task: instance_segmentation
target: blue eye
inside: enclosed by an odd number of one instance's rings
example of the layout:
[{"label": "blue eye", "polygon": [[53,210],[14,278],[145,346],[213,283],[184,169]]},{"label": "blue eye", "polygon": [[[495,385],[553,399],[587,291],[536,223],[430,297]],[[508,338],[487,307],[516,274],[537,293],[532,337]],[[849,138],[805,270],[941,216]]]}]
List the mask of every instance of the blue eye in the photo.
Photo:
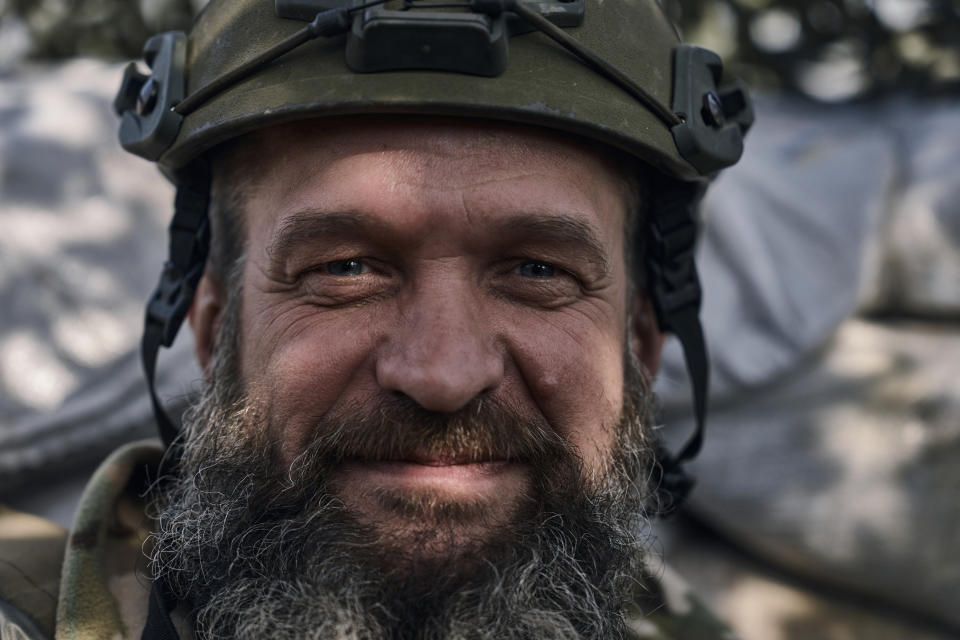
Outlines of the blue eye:
[{"label": "blue eye", "polygon": [[364,266],[360,259],[353,258],[353,259],[342,260],[330,262],[326,264],[326,270],[329,274],[337,276],[344,276],[359,275],[364,272]]},{"label": "blue eye", "polygon": [[524,263],[518,267],[519,274],[526,277],[537,278],[549,278],[556,275],[556,268],[552,265],[541,262],[532,261]]}]

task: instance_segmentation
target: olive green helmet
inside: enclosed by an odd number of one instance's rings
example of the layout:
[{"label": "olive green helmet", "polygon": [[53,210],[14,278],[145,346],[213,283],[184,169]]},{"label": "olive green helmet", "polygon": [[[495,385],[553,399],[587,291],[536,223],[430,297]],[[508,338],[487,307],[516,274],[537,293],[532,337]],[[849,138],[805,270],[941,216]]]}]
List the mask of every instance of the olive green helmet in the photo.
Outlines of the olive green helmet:
[{"label": "olive green helmet", "polygon": [[738,161],[753,114],[745,90],[720,87],[722,64],[716,53],[682,44],[657,0],[212,0],[198,17],[189,35],[176,31],[155,36],[144,47],[149,76],[129,65],[114,106],[122,118],[120,137],[125,149],[155,162],[178,187],[168,263],[149,307],[142,351],[161,433],[168,445],[176,440],[177,430],[165,414],[153,391],[153,371],[159,345],[170,346],[191,302],[206,259],[208,243],[209,170],[203,156],[215,146],[254,130],[300,119],[350,114],[466,116],[546,127],[598,141],[632,155],[659,172],[645,244],[649,288],[661,329],[675,332],[683,344],[693,382],[698,431],[678,457],[661,453],[666,490],[678,496],[690,488],[678,464],[699,450],[706,397],[706,353],[698,318],[700,292],[692,257],[696,232],[693,210],[708,178]]}]

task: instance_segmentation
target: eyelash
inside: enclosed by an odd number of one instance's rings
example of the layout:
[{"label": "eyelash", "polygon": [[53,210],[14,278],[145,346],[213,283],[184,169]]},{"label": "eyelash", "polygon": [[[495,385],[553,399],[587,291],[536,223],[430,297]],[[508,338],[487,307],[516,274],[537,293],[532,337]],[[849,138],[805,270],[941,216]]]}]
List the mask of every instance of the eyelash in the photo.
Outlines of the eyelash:
[{"label": "eyelash", "polygon": [[356,263],[360,266],[361,272],[358,274],[349,274],[352,275],[360,275],[369,271],[369,267],[365,263],[362,258],[349,258],[342,260],[338,260],[325,263],[322,267],[328,275],[337,276],[346,276],[347,274],[334,272],[334,265],[345,265],[349,263]]},{"label": "eyelash", "polygon": [[[537,279],[543,279],[552,278],[563,273],[563,270],[548,262],[537,260],[526,260],[518,265],[514,270],[516,272],[527,277]],[[528,266],[533,266],[545,268],[550,271],[549,275],[535,274],[523,274],[523,269]]]},{"label": "eyelash", "polygon": [[[517,257],[507,261],[508,270],[500,272],[491,283],[491,293],[524,305],[551,307],[564,306],[581,296],[584,284],[577,275],[552,262],[546,260]],[[319,299],[328,299],[332,305],[339,301],[345,303],[351,300],[371,302],[394,289],[398,282],[389,283],[389,269],[384,273],[375,260],[356,256],[321,263],[304,273],[306,290]]]},{"label": "eyelash", "polygon": [[[513,272],[535,279],[546,279],[561,275],[567,274],[567,272],[553,263],[541,260],[528,260],[521,261],[514,269]],[[358,257],[344,259],[326,262],[318,268],[328,275],[335,276],[360,275],[369,271],[369,266],[364,258]],[[343,266],[353,266],[349,263],[356,263],[361,270],[360,273],[353,274],[341,273],[336,272],[338,267]],[[533,273],[523,274],[524,267],[534,267],[548,271],[550,273]]]}]

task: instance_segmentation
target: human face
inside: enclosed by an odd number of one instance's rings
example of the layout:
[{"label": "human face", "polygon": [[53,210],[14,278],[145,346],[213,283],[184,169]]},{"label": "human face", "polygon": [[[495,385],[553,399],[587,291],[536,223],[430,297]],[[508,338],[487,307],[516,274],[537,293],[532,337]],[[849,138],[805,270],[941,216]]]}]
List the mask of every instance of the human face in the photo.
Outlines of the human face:
[{"label": "human face", "polygon": [[[288,465],[306,450],[319,423],[333,417],[348,418],[353,408],[374,406],[386,396],[405,396],[427,411],[449,415],[479,399],[494,398],[547,425],[580,454],[587,476],[601,476],[609,460],[623,399],[628,290],[624,256],[625,184],[607,158],[570,138],[522,128],[419,119],[363,120],[304,123],[273,129],[251,141],[244,152],[247,257],[242,276],[239,368],[243,390],[266,411],[265,428],[280,446],[280,464]],[[347,460],[332,473],[331,486],[358,520],[386,531],[403,531],[410,515],[377,499],[385,489],[416,502],[479,505],[483,516],[466,531],[473,538],[511,519],[531,485],[530,468],[511,459],[472,459],[461,451],[434,452],[426,449],[397,460]]]}]

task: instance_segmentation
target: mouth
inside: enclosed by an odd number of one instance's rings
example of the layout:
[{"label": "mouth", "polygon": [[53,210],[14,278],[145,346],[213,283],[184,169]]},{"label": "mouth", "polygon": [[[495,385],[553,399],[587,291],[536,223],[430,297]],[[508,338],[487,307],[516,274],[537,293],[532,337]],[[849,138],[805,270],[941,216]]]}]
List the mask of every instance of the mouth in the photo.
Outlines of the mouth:
[{"label": "mouth", "polygon": [[496,499],[501,494],[515,495],[525,487],[528,475],[528,465],[520,461],[507,459],[481,458],[467,454],[443,455],[421,453],[406,455],[401,459],[375,460],[352,459],[342,463],[337,472],[338,484],[349,493],[386,490],[404,493],[430,493],[454,500]]},{"label": "mouth", "polygon": [[506,458],[484,455],[480,456],[467,452],[455,453],[436,453],[415,451],[398,459],[384,461],[420,465],[434,467],[457,466],[480,464],[505,463],[510,461]]}]

